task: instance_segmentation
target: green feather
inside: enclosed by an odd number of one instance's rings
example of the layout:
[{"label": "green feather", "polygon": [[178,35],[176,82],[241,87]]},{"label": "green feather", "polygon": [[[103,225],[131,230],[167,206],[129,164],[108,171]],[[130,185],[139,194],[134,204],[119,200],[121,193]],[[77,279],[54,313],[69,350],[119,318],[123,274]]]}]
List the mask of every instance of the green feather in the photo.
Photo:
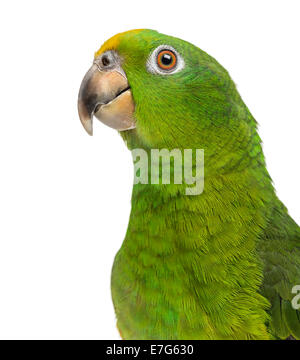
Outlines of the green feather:
[{"label": "green feather", "polygon": [[293,336],[294,338],[299,339],[300,339],[300,312],[292,308],[291,303],[292,302],[284,300],[286,301],[283,301],[282,310],[287,328],[289,329],[289,334]]},{"label": "green feather", "polygon": [[[121,34],[115,49],[123,59],[123,67],[127,75],[135,103],[136,129],[120,132],[129,149],[142,148],[150,155],[151,149],[205,149],[205,188],[200,196],[185,196],[185,185],[137,184],[133,186],[131,215],[125,239],[115,259],[112,275],[112,293],[119,326],[124,339],[262,339],[285,338],[290,335],[300,339],[299,314],[290,307],[292,287],[300,283],[300,235],[299,228],[288,215],[287,211],[277,198],[269,175],[267,171],[255,120],[241,98],[227,71],[214,59],[203,51],[187,42],[149,30]],[[147,71],[146,64],[151,52],[160,45],[172,45],[184,59],[186,65],[182,70],[167,76],[153,74]]]}]

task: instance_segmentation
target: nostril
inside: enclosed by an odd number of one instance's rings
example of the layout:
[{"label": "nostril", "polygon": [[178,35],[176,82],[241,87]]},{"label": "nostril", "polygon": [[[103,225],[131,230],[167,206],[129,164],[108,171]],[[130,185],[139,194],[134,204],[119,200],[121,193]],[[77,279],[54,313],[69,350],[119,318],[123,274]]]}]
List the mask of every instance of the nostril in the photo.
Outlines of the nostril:
[{"label": "nostril", "polygon": [[101,60],[103,65],[103,66],[107,66],[110,65],[110,61],[107,55],[104,55]]}]

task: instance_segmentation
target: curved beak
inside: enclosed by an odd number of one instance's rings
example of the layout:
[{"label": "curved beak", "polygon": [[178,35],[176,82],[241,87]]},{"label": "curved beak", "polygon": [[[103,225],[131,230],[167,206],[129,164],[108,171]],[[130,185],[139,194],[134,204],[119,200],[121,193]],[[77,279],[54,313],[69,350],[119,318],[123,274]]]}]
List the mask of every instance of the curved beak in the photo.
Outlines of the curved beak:
[{"label": "curved beak", "polygon": [[105,124],[119,131],[129,130],[135,128],[135,121],[133,115],[135,106],[133,100],[131,91],[124,71],[120,68],[107,71],[102,71],[95,62],[92,67],[87,72],[82,82],[79,93],[78,102],[78,111],[81,122],[83,126],[89,135],[93,135],[93,116]]}]

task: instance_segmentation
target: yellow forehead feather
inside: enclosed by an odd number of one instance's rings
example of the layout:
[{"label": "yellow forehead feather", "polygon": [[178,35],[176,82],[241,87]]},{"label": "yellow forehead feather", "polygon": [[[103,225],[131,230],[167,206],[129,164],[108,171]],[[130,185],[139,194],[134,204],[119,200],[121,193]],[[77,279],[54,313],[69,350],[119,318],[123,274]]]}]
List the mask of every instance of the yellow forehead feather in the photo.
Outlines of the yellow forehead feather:
[{"label": "yellow forehead feather", "polygon": [[120,38],[125,35],[130,33],[132,34],[136,34],[144,30],[145,29],[135,29],[137,30],[132,30],[117,34],[112,37],[105,42],[104,43],[101,47],[95,54],[95,58],[99,56],[102,53],[109,50],[117,49],[119,45],[120,41]]}]

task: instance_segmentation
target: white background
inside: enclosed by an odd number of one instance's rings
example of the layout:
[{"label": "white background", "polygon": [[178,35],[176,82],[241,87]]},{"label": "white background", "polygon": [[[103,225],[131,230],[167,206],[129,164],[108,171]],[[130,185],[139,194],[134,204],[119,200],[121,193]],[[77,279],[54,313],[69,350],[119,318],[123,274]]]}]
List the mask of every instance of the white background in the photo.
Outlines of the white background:
[{"label": "white background", "polygon": [[300,128],[299,89],[300,78],[299,23],[300,2],[296,0],[272,1],[237,0],[183,1],[101,1],[17,1],[9,0],[0,5],[0,192],[0,338],[21,339],[118,339],[110,293],[110,272],[114,257],[125,235],[130,209],[130,197],[133,178],[130,154],[116,132],[99,123],[94,125],[94,137],[89,137],[82,128],[77,115],[77,95],[81,80],[91,63],[94,53],[104,41],[116,33],[135,28],[149,28],[190,41],[212,55],[229,71],[246,103],[259,123],[268,167],[279,195],[296,221],[300,222],[299,181],[299,132]]}]

